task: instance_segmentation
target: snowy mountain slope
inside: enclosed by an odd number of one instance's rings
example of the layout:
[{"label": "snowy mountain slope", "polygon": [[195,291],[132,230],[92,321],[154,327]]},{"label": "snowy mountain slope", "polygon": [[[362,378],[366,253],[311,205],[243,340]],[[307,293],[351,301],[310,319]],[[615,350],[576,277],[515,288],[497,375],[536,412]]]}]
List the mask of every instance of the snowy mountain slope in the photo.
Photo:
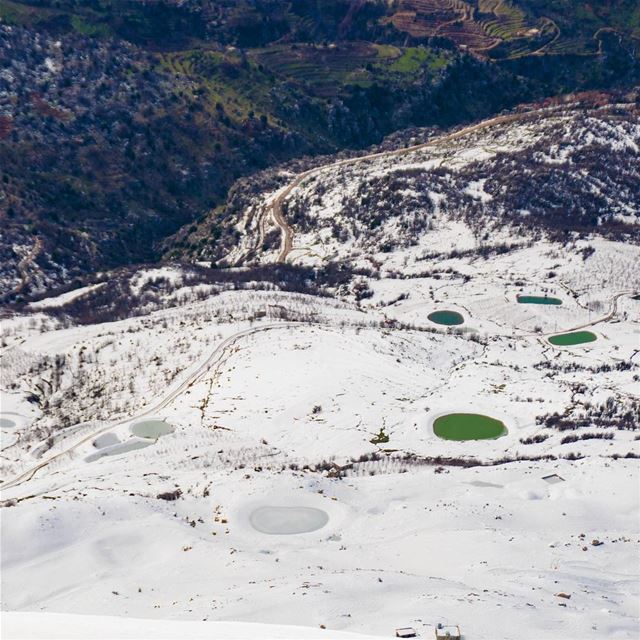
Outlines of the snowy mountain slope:
[{"label": "snowy mountain slope", "polygon": [[[47,487],[45,496],[11,508],[4,525],[4,547],[10,559],[3,568],[4,608],[23,611],[42,610],[187,620],[238,620],[346,629],[390,637],[397,626],[411,624],[429,638],[436,622],[458,623],[470,638],[495,638],[495,618],[503,620],[506,638],[596,637],[596,633],[631,638],[636,636],[637,575],[634,570],[638,500],[635,461],[620,461],[607,470],[597,460],[536,466],[526,462],[492,468],[352,478],[341,483],[306,472],[269,473],[245,469],[226,474],[206,469],[195,470],[183,460],[182,471],[165,474],[161,460],[137,457],[113,461],[108,472],[92,466],[57,488]],[[251,528],[247,515],[258,504],[301,504],[324,508],[330,516],[329,525],[314,533],[280,537],[260,534]],[[170,504],[153,498],[156,491],[173,487],[178,479],[185,496]],[[559,472],[567,482],[548,486],[540,476]],[[571,595],[570,602],[556,596],[562,592]],[[36,482],[33,491],[47,486]]]},{"label": "snowy mountain slope", "polygon": [[[185,638],[219,632],[254,637],[299,631],[244,626],[248,623],[302,626],[301,637],[337,637],[340,630],[390,638],[397,627],[410,626],[429,639],[437,623],[458,624],[468,640],[638,637],[639,574],[636,560],[640,515],[640,281],[634,220],[617,227],[606,208],[596,229],[559,234],[534,212],[535,231],[504,224],[481,228],[463,203],[483,203],[483,223],[506,219],[489,177],[469,174],[479,161],[503,162],[516,149],[552,157],[551,140],[580,132],[585,146],[599,130],[598,144],[633,157],[638,125],[613,111],[603,119],[569,110],[502,128],[478,128],[430,148],[315,171],[263,207],[257,202],[233,261],[265,263],[260,268],[220,270],[172,265],[117,274],[98,289],[66,292],[30,306],[5,308],[1,351],[2,606],[14,630],[30,612],[63,613],[59,628],[77,632],[77,614],[173,621]],[[375,181],[438,161],[444,173],[432,168],[412,188],[418,196],[367,234],[360,214],[403,194],[402,180],[385,195]],[[433,422],[452,412],[481,413],[503,421],[507,432],[495,439],[459,441],[438,437]],[[160,622],[107,622],[118,633],[144,638]],[[570,347],[553,344],[556,333],[590,331],[594,340]],[[429,219],[390,247],[383,247],[415,212]],[[463,324],[447,327],[428,318],[434,311],[457,311]],[[162,421],[162,436],[139,431],[141,420]],[[562,304],[524,304],[519,296],[553,296]],[[631,183],[615,202],[621,207],[637,205]],[[361,210],[346,210],[342,196],[366,198]],[[355,230],[351,236],[328,234],[330,225]],[[40,623],[35,614],[24,623],[36,633]],[[264,243],[270,222],[279,241]],[[269,272],[279,258],[295,263]],[[291,215],[298,204],[309,222]],[[233,627],[202,627],[207,620]],[[579,153],[565,145],[556,155]]]},{"label": "snowy mountain slope", "polygon": [[[333,259],[359,265],[386,264],[389,255],[402,250],[411,264],[438,248],[431,240],[431,233],[455,221],[462,221],[469,230],[467,242],[455,247],[459,250],[488,248],[506,241],[509,235],[519,235],[524,240],[547,233],[560,238],[571,231],[616,237],[638,236],[640,126],[636,105],[613,105],[592,109],[570,105],[499,117],[409,148],[337,162],[290,177],[287,186],[274,193],[254,196],[234,230],[245,239],[224,258],[232,265],[252,259],[267,261],[284,257],[281,248],[292,244],[285,257],[291,262],[316,263]],[[268,239],[286,223],[287,239],[279,246]]]},{"label": "snowy mountain slope", "polygon": [[[37,378],[55,380],[50,360],[29,377],[16,364],[3,383],[3,413],[7,397],[25,417],[17,427],[18,442],[2,451],[4,479],[35,469],[3,488],[3,608],[15,611],[45,611],[190,620],[233,620],[339,629],[389,636],[395,627],[410,624],[428,638],[437,622],[460,624],[469,638],[494,638],[494,619],[505,619],[507,638],[634,636],[638,577],[632,559],[638,538],[637,458],[621,459],[638,449],[635,434],[616,422],[616,410],[632,410],[636,389],[639,303],[626,294],[607,321],[617,291],[600,286],[591,297],[559,282],[542,288],[564,300],[561,308],[527,308],[526,314],[514,299],[513,281],[523,278],[529,293],[548,271],[547,261],[562,264],[556,271],[575,286],[583,258],[573,261],[570,248],[544,243],[507,256],[456,258],[456,271],[476,274],[470,282],[457,278],[372,281],[373,293],[361,306],[277,292],[226,292],[208,300],[123,321],[37,333],[40,320],[15,319],[2,359],[19,349],[26,359],[61,356],[81,369],[78,376],[61,367],[61,387],[50,395]],[[432,418],[450,410],[479,410],[503,419],[510,432],[502,439],[466,443],[442,441],[432,433]],[[317,532],[285,536],[264,535],[252,527],[250,514],[265,504],[322,508],[330,522]],[[95,459],[98,432],[129,443],[131,417],[146,410],[167,420],[176,430],[143,448]],[[576,350],[553,347],[529,326],[535,322],[553,331],[556,321],[566,328],[591,322],[601,340]],[[612,422],[560,431],[543,420],[551,414],[595,416],[612,396],[618,407],[601,415]],[[443,305],[461,310],[474,330],[455,332],[436,328],[425,316]],[[616,264],[625,275],[624,254],[615,243],[596,241],[595,265]],[[104,383],[103,419],[94,421],[90,391],[96,374]],[[40,408],[28,416],[19,400],[34,385],[45,389]],[[54,396],[79,425],[57,430]],[[566,433],[580,434],[611,432],[615,437],[562,443]],[[179,367],[173,381],[162,386],[156,369]],[[557,472],[566,482],[550,486],[541,477]],[[254,316],[276,304],[280,318]],[[381,427],[390,438],[387,443],[371,444]],[[476,466],[519,457],[526,461],[494,466]],[[409,297],[388,304],[406,285]],[[580,305],[594,304],[597,295],[603,306],[597,312]],[[234,339],[223,355],[218,349],[226,337]],[[173,502],[156,497],[180,491]]]}]

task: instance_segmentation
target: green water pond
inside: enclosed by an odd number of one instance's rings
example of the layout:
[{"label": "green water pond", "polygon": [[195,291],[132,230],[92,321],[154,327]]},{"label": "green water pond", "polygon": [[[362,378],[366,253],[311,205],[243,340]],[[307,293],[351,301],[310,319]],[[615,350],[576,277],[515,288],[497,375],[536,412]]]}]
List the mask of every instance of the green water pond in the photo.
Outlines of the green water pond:
[{"label": "green water pond", "polygon": [[449,326],[453,326],[463,324],[464,320],[463,316],[458,312],[447,310],[431,312],[428,316],[429,320],[437,324]]},{"label": "green water pond", "polygon": [[435,434],[442,439],[459,441],[493,439],[503,436],[507,433],[507,429],[502,421],[484,415],[468,413],[456,413],[445,415],[437,418],[433,424],[433,429]]},{"label": "green water pond", "polygon": [[597,336],[593,333],[589,331],[576,331],[567,333],[554,335],[549,338],[550,343],[557,346],[571,346],[593,342],[597,339]]},{"label": "green water pond", "polygon": [[552,305],[562,305],[562,300],[554,297],[546,296],[518,295],[517,298],[517,302],[521,304],[529,304]]}]

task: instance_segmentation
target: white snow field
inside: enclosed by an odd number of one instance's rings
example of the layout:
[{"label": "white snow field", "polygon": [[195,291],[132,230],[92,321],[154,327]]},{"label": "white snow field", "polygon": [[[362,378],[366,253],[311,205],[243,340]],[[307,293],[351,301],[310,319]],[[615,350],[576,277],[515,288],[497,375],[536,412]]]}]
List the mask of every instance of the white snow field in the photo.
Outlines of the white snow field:
[{"label": "white snow field", "polygon": [[[638,395],[637,366],[640,303],[624,295],[607,321],[619,284],[599,293],[603,309],[590,313],[559,284],[549,290],[564,299],[561,308],[516,304],[509,285],[515,265],[533,293],[547,253],[553,251],[569,288],[578,280],[570,259],[544,243],[509,268],[502,256],[466,266],[478,275],[464,285],[415,280],[406,299],[389,306],[378,306],[394,290],[384,281],[375,281],[375,296],[362,307],[277,292],[231,292],[194,304],[124,321],[42,332],[26,326],[9,337],[4,353],[2,415],[20,414],[15,443],[3,439],[2,608],[22,617],[7,617],[8,637],[38,637],[41,622],[26,611],[179,621],[230,621],[307,627],[300,634],[242,626],[216,631],[189,623],[179,635],[188,637],[315,637],[322,624],[333,638],[342,630],[390,638],[397,627],[410,626],[430,638],[437,623],[459,624],[468,639],[494,639],[497,619],[507,638],[635,638],[638,634],[639,573],[637,559],[639,504],[638,459],[624,457],[639,450],[634,431],[590,426],[575,433],[609,431],[615,437],[560,443],[566,433],[536,423],[537,416],[568,412],[579,416],[586,403],[605,403],[610,396],[623,406]],[[430,426],[435,416],[452,411],[474,411],[504,420],[510,433],[496,440],[459,442],[437,439]],[[309,533],[292,533],[270,520],[267,534],[251,518],[263,508],[318,510],[329,519]],[[599,340],[580,347],[556,348],[528,326],[534,322],[545,330],[589,324]],[[434,329],[425,316],[441,302],[463,311],[471,333]],[[155,440],[136,438],[130,426],[145,419],[164,420],[174,429]],[[159,637],[157,621],[141,626],[121,620],[112,630],[123,637]],[[46,381],[54,391],[40,409],[20,398]],[[274,306],[289,308],[298,321],[248,318]],[[489,463],[518,457],[535,458],[489,466],[453,467],[446,458]],[[76,634],[76,617],[64,617],[60,629]],[[631,362],[630,367],[584,373],[615,362]],[[549,485],[542,477],[556,473],[565,481]],[[55,429],[64,414],[73,418],[70,427]],[[393,324],[391,318],[410,318],[415,327]],[[371,443],[382,428],[389,442]],[[544,441],[526,445],[521,441],[543,434]],[[597,251],[618,251],[604,242]]]},{"label": "white snow field", "polygon": [[28,613],[4,612],[2,622],[3,638],[17,640],[36,640],[40,638],[49,638],[63,640],[112,640],[116,638],[152,638],[156,640],[172,640],[176,638],[189,638],[195,640],[252,640],[256,638],[263,640],[278,640],[308,638],[312,639],[333,638],[337,640],[367,640],[373,636],[291,626],[230,622],[192,621],[188,622],[101,616],[87,616],[68,614]]},{"label": "white snow field", "polygon": [[[390,638],[398,627],[413,627],[421,638],[433,638],[436,624],[459,625],[466,640],[586,640],[640,637],[640,442],[637,431],[640,394],[640,247],[631,243],[577,235],[565,242],[498,235],[488,243],[514,243],[504,252],[477,253],[477,233],[443,206],[417,244],[379,253],[379,243],[339,241],[324,231],[336,210],[329,206],[342,188],[355,189],[370,171],[394,169],[388,157],[361,170],[355,164],[329,175],[316,230],[294,240],[289,260],[320,264],[330,255],[375,266],[375,273],[327,291],[324,297],[278,291],[273,285],[235,291],[189,283],[176,266],[141,271],[130,277],[132,293],[164,276],[179,288],[157,310],[123,320],[80,325],[60,314],[78,298],[60,298],[2,319],[0,432],[2,635],[8,637],[343,638],[343,632]],[[433,420],[446,413],[479,413],[502,421],[509,432],[493,440],[444,440],[433,434]],[[535,128],[523,126],[492,138],[437,151],[437,161],[459,164],[514,144],[535,144]],[[548,342],[552,335],[575,330],[593,331],[596,341],[562,348]],[[435,310],[458,310],[465,323],[450,329],[427,320]],[[563,300],[560,306],[518,304],[517,294],[554,296]],[[475,180],[467,192],[485,200],[484,183]],[[434,162],[421,150],[406,162]],[[312,199],[312,184],[290,197]]]}]

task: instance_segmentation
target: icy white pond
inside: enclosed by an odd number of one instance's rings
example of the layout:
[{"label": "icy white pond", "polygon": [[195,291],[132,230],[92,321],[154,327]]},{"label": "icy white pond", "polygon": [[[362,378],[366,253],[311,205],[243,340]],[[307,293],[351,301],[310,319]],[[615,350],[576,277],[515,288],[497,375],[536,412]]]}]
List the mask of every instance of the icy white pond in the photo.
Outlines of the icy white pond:
[{"label": "icy white pond", "polygon": [[16,422],[8,418],[2,417],[0,417],[0,428],[4,428],[8,429],[15,428],[16,426]]},{"label": "icy white pond", "polygon": [[108,432],[97,437],[93,442],[93,446],[98,450],[85,458],[85,462],[92,462],[100,459],[106,456],[113,456],[138,450],[154,444],[157,439],[174,431],[173,426],[162,419],[154,418],[153,419],[141,420],[130,425],[130,431],[134,437],[121,442],[115,433]]},{"label": "icy white pond", "polygon": [[101,435],[94,439],[93,446],[99,449],[110,446],[118,444],[120,441],[118,437],[115,433],[109,432]]},{"label": "icy white pond", "polygon": [[85,458],[85,462],[92,462],[106,456],[114,456],[144,448],[153,444],[147,439],[131,439],[131,440],[108,446],[102,448],[96,452],[91,454]]},{"label": "icy white pond", "polygon": [[325,526],[329,520],[329,515],[323,510],[307,507],[294,507],[264,506],[253,511],[250,517],[250,522],[253,528],[262,533],[273,535],[286,535],[311,532],[319,529]]},{"label": "icy white pond", "polygon": [[141,438],[152,439],[154,440],[165,435],[172,433],[174,429],[172,425],[161,419],[150,419],[137,422],[131,425],[130,430],[132,434]]}]

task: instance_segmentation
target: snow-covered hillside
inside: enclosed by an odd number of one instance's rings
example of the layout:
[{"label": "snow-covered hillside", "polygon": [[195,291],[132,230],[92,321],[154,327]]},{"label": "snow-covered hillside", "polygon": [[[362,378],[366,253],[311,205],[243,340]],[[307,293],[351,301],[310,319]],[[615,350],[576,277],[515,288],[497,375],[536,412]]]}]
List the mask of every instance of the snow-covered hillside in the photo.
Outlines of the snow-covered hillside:
[{"label": "snow-covered hillside", "polygon": [[[295,264],[224,271],[175,265],[131,271],[4,312],[1,363],[2,585],[3,637],[36,637],[47,625],[76,634],[83,615],[131,618],[103,621],[114,637],[341,637],[341,631],[391,638],[398,627],[413,627],[422,638],[433,638],[436,624],[459,625],[466,640],[637,638],[639,633],[640,451],[640,246],[608,232],[558,235],[542,222],[536,235],[506,224],[485,234],[467,214],[450,209],[452,193],[492,208],[499,196],[488,176],[452,185],[445,197],[433,195],[449,178],[433,169],[437,164],[461,175],[471,164],[502,158],[506,147],[565,158],[573,150],[548,147],[549,131],[602,132],[598,143],[628,152],[638,140],[637,124],[563,114],[536,123],[510,123],[508,130],[477,130],[440,146],[312,173],[271,210],[282,242],[252,253],[251,224],[234,260],[267,264],[281,257]],[[359,217],[347,215],[340,198],[367,197],[367,210],[381,194],[374,182],[427,163],[437,185],[413,195],[393,186],[402,206],[368,236]],[[493,439],[445,439],[436,424],[451,413],[489,416],[505,428]],[[421,210],[429,222],[403,235],[404,223]],[[616,206],[632,208],[639,202],[621,192]],[[441,311],[458,324],[438,325],[431,314]],[[267,237],[268,216],[253,230]],[[601,230],[608,226],[613,208],[602,213]],[[347,264],[343,270],[326,270],[334,260]],[[343,237],[343,228],[361,230]]]},{"label": "snow-covered hillside", "polygon": [[242,240],[222,259],[231,264],[282,259],[297,263],[320,264],[331,260],[382,271],[401,257],[405,273],[418,271],[425,256],[470,250],[488,252],[516,241],[523,243],[547,234],[565,240],[571,231],[620,238],[637,236],[640,225],[640,124],[637,105],[616,105],[592,109],[569,105],[498,117],[408,148],[339,161],[296,175],[281,175],[284,186],[274,192],[236,195],[241,205],[232,202],[229,209],[239,215],[233,231]]}]

